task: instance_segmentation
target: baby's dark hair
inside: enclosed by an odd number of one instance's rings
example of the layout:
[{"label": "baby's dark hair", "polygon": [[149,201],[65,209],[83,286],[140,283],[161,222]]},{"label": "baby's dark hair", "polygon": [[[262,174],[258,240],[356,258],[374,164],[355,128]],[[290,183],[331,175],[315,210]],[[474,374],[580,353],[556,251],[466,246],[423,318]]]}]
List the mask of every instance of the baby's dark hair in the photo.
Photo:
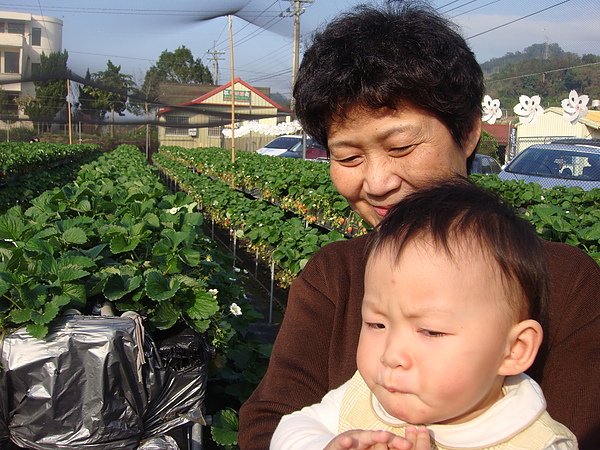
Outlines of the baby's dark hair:
[{"label": "baby's dark hair", "polygon": [[[429,238],[435,245],[441,247],[453,258],[452,248],[460,247],[462,243],[475,243],[496,262],[507,286],[517,287],[513,291],[523,293],[508,299],[511,309],[518,312],[519,320],[531,318],[546,326],[546,307],[548,299],[548,272],[542,239],[538,237],[532,224],[518,216],[514,209],[495,194],[479,187],[463,177],[457,177],[447,181],[443,181],[410,194],[394,206],[371,234],[367,246],[367,255],[382,251],[391,252],[392,257],[399,258],[405,246],[416,239]],[[468,271],[468,261],[464,261],[464,268]]]},{"label": "baby's dark hair", "polygon": [[357,6],[354,10],[340,16],[314,35],[312,44],[304,54],[294,88],[295,111],[306,132],[322,144],[327,145],[327,133],[333,119],[343,119],[355,106],[370,109],[390,108],[394,110],[402,107],[405,102],[432,113],[447,126],[456,142],[461,146],[469,135],[475,119],[481,116],[481,103],[484,91],[482,71],[469,47],[452,22],[444,18],[424,2],[389,0],[380,8],[365,4]]}]

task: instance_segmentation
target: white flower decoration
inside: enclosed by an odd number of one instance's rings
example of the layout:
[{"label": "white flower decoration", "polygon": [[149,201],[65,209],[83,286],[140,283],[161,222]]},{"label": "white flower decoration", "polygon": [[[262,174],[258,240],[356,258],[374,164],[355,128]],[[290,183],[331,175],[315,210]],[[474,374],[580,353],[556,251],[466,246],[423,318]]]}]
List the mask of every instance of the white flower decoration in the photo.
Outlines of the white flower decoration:
[{"label": "white flower decoration", "polygon": [[579,119],[583,118],[588,112],[587,103],[588,105],[589,97],[586,95],[578,95],[575,90],[571,90],[568,98],[562,100],[561,105],[564,111],[563,114],[563,118],[573,124],[577,123]]},{"label": "white flower decoration", "polygon": [[482,120],[490,124],[494,124],[496,120],[502,116],[502,112],[500,108],[500,101],[497,99],[492,99],[489,95],[485,95],[482,103],[482,107],[483,113]]},{"label": "white flower decoration", "polygon": [[219,291],[216,289],[209,289],[208,292],[212,295],[214,296],[212,297],[216,297]]},{"label": "white flower decoration", "polygon": [[242,315],[242,313],[241,308],[236,304],[238,303],[232,303],[230,306],[230,311],[234,316],[238,316]]},{"label": "white flower decoration", "polygon": [[515,105],[513,109],[515,113],[519,116],[520,123],[526,124],[530,124],[535,123],[536,119],[544,113],[544,109],[540,105],[541,100],[539,95],[535,95],[531,97],[531,98],[525,95],[521,95],[519,98],[519,104]]}]

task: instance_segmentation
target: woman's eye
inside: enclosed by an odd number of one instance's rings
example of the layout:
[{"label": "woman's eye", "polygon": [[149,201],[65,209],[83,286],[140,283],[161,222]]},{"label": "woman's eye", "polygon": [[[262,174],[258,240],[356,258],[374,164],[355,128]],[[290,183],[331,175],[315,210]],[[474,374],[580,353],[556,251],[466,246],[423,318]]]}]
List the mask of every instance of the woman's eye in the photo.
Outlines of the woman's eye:
[{"label": "woman's eye", "polygon": [[385,329],[385,325],[381,323],[368,323],[366,324],[368,328],[377,329]]},{"label": "woman's eye", "polygon": [[397,147],[391,148],[390,151],[393,155],[398,155],[402,156],[411,152],[416,147],[413,145],[408,145],[410,146]]},{"label": "woman's eye", "polygon": [[360,161],[360,157],[355,155],[356,156],[351,156],[343,158],[334,158],[334,160],[338,163],[346,166],[350,166],[357,165]]}]

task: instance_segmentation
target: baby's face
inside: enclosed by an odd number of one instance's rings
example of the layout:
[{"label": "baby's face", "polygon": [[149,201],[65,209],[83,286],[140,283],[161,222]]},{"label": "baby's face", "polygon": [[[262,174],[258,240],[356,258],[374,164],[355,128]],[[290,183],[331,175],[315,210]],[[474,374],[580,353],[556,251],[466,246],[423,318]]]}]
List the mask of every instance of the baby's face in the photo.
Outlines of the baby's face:
[{"label": "baby's face", "polygon": [[460,423],[478,416],[502,396],[501,390],[503,379],[498,373],[506,355],[510,352],[509,333],[514,323],[506,298],[507,293],[500,274],[500,269],[481,253],[470,245],[463,249],[453,248],[453,258],[429,242],[418,240],[408,244],[397,263],[386,249],[368,260],[365,276],[365,291],[362,310],[363,321],[357,355],[358,369],[386,411],[395,417],[411,424]]}]

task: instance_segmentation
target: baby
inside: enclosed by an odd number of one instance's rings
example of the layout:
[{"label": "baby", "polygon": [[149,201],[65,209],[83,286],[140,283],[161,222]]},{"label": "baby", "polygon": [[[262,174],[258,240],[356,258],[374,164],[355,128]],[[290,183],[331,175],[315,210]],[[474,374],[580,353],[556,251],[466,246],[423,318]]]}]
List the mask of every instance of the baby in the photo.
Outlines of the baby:
[{"label": "baby", "polygon": [[363,321],[356,358],[358,370],[351,380],[327,394],[321,402],[283,417],[271,441],[271,450],[288,449],[491,449],[564,450],[577,449],[577,439],[568,429],[550,417],[539,385],[524,372],[532,366],[542,341],[547,293],[547,272],[542,244],[529,223],[517,217],[515,211],[494,195],[479,188],[462,177],[414,192],[391,210],[371,235],[367,249],[362,317]]}]

